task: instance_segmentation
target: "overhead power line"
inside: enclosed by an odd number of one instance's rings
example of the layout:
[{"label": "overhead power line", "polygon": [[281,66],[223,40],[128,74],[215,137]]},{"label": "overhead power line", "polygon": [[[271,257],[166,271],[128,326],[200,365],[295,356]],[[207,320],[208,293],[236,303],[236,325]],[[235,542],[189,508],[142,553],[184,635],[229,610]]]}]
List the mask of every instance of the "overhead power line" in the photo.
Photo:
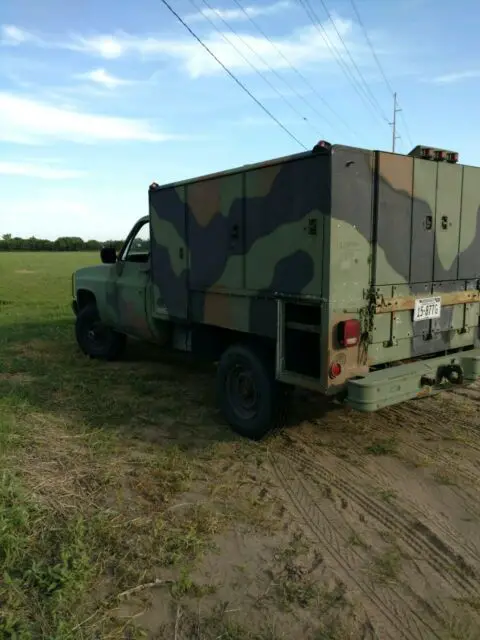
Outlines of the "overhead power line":
[{"label": "overhead power line", "polygon": [[402,121],[405,132],[411,146],[412,149],[415,146],[412,140],[406,120],[403,114],[403,109],[400,113],[400,117]]},{"label": "overhead power line", "polygon": [[363,93],[364,89],[357,79],[352,73],[350,69],[329,39],[328,34],[319,17],[308,0],[298,0],[299,5],[303,8],[315,29],[319,32],[327,46],[333,55],[343,72],[347,77],[355,90],[364,103],[376,118],[378,116],[377,112],[373,108],[369,100],[369,96]]},{"label": "overhead power line", "polygon": [[323,7],[333,27],[345,50],[362,83],[366,93],[370,97],[372,105],[376,106],[382,118],[388,123],[388,118],[383,111],[381,106],[371,90],[362,73],[358,67],[350,52],[350,51],[336,25],[324,0],[320,0]]},{"label": "overhead power line", "polygon": [[219,60],[219,59],[203,41],[190,27],[172,7],[167,0],[160,0],[170,12],[184,27],[194,38],[212,57],[234,81],[276,124],[281,127],[284,132],[299,145],[305,150],[308,148],[279,120],[265,107],[261,101],[254,96],[250,91],[235,75],[226,65]]},{"label": "overhead power line", "polygon": [[369,47],[386,85],[389,91],[392,95],[395,93],[385,73],[377,55],[374,48],[356,5],[355,0],[350,0],[358,22],[362,29],[366,40]]},{"label": "overhead power line", "polygon": [[[250,22],[257,30],[272,46],[289,67],[306,85],[309,89],[338,120],[352,133],[356,136],[358,135],[343,118],[339,114],[335,109],[333,109],[323,96],[319,93],[315,87],[291,62],[281,49],[249,14],[242,5],[240,0],[232,0],[243,13]],[[303,101],[308,106],[320,117],[326,120],[325,116],[318,111],[305,97],[300,94],[298,94]]]},{"label": "overhead power line", "polygon": [[[363,31],[366,41],[387,88],[390,93],[394,98],[395,104],[397,104],[396,93],[388,79],[385,72],[375,51],[375,50],[359,12],[355,0],[350,0],[353,9],[357,20]],[[407,137],[413,149],[414,144],[410,135],[406,120],[403,114],[403,111],[400,111],[400,117],[402,120]]]},{"label": "overhead power line", "polygon": [[[316,131],[319,136],[323,134],[318,128],[311,124],[309,120],[281,93],[275,85],[268,80],[265,76],[240,50],[224,33],[220,31],[212,20],[208,16],[204,14],[204,16],[221,36],[242,58],[269,86],[301,119],[306,122]],[[286,83],[287,87],[295,93],[295,89],[272,68],[264,58],[253,49],[247,41],[230,26],[226,20],[224,20],[218,10],[212,7],[207,0],[202,1],[210,11],[216,14],[218,18],[238,39],[248,49],[278,78]],[[194,0],[190,0],[191,4],[198,10],[198,8]]]},{"label": "overhead power line", "polygon": [[361,17],[356,5],[355,0],[349,0],[352,6],[359,25],[360,25],[365,35],[365,39],[369,47],[373,57],[387,86],[387,88],[393,96],[395,92],[392,87],[379,60],[369,36]]}]

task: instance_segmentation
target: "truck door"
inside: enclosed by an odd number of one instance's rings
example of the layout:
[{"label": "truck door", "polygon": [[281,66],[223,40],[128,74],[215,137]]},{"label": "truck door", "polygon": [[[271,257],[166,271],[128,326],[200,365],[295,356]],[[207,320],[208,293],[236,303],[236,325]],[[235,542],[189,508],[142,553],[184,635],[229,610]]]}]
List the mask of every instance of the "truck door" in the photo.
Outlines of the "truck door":
[{"label": "truck door", "polygon": [[147,304],[147,294],[149,290],[150,274],[150,222],[144,219],[137,223],[130,234],[120,254],[117,264],[117,276],[115,284],[115,297],[117,318],[116,325],[120,331],[132,336],[147,340],[153,337],[148,321]]}]

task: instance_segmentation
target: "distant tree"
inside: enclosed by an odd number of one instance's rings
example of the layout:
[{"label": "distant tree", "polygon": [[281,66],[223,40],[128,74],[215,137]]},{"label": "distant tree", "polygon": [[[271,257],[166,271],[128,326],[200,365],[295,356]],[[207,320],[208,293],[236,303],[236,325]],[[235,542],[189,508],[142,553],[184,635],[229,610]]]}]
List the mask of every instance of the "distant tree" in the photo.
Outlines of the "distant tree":
[{"label": "distant tree", "polygon": [[90,251],[93,250],[98,250],[102,247],[102,243],[96,240],[89,240],[85,242],[85,249]]},{"label": "distant tree", "polygon": [[10,234],[2,234],[0,241],[0,252],[13,251],[99,251],[102,246],[109,245],[113,246],[118,250],[122,247],[124,240],[110,240],[103,243],[97,240],[92,239],[85,241],[79,237],[60,237],[53,241],[46,239],[37,238],[34,236],[27,238],[14,237]]}]

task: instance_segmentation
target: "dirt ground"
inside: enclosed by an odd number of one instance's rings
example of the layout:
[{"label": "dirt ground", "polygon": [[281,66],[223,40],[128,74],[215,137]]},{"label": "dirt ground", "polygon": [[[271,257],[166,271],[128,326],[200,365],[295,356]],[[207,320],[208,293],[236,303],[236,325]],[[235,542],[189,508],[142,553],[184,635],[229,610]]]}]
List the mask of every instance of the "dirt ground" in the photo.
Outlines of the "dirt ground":
[{"label": "dirt ground", "polygon": [[335,405],[327,407],[317,396],[298,392],[292,403],[288,425],[256,444],[235,436],[215,410],[213,372],[182,357],[131,344],[124,359],[116,363],[93,362],[78,352],[73,333],[73,317],[69,305],[70,275],[77,266],[93,263],[93,255],[0,255],[0,267],[7,276],[0,323],[0,639],[121,640],[145,637],[151,640],[431,640],[479,640],[480,629],[480,384],[467,391],[451,391],[365,416]]},{"label": "dirt ground", "polygon": [[[335,407],[326,410],[317,399],[303,395],[295,399],[293,412],[311,417],[276,433],[259,446],[259,458],[245,459],[225,471],[251,487],[269,522],[269,533],[238,527],[216,538],[217,549],[207,555],[194,575],[197,584],[212,588],[212,593],[177,604],[173,609],[160,591],[155,594],[147,611],[136,620],[154,638],[216,637],[211,623],[227,616],[230,624],[247,622],[253,637],[336,639],[475,639],[480,637],[480,541],[479,514],[480,444],[478,440],[480,388],[415,401],[368,416]],[[202,618],[209,633],[202,636]],[[242,636],[218,634],[218,638]]]}]

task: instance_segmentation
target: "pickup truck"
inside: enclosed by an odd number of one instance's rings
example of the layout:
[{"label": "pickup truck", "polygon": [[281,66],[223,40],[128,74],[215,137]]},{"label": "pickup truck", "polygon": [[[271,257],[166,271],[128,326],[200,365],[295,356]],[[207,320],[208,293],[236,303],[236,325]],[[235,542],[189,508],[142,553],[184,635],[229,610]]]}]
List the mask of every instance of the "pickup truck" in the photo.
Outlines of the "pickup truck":
[{"label": "pickup truck", "polygon": [[218,364],[216,382],[219,406],[231,427],[243,436],[259,439],[276,423],[286,390],[299,386],[335,398],[360,411],[371,411],[475,381],[480,375],[480,168],[460,164],[456,152],[419,145],[406,155],[319,142],[310,151],[174,183],[148,187],[149,213],[136,222],[119,253],[107,245],[101,252],[101,265],[80,269],[73,274],[73,308],[76,315],[76,337],[81,350],[92,358],[112,359],[120,356],[128,336],[207,357]]}]

